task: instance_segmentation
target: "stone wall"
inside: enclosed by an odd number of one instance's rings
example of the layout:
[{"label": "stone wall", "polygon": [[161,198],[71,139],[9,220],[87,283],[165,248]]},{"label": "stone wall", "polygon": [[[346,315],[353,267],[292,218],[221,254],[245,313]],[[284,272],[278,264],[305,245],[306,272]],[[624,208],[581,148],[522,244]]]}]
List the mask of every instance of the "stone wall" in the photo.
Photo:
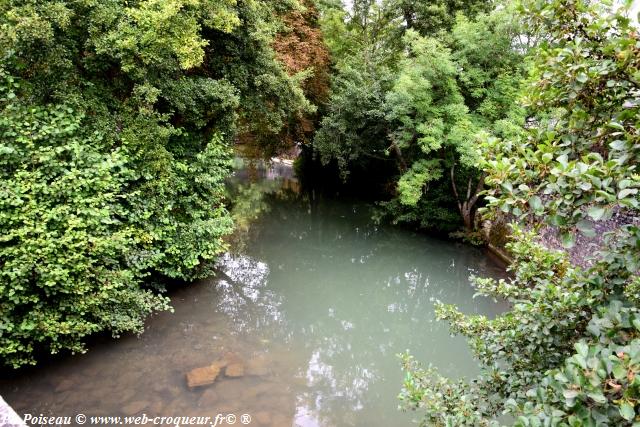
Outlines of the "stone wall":
[{"label": "stone wall", "polygon": [[[572,248],[567,249],[562,246],[559,232],[555,227],[544,226],[538,231],[537,241],[550,249],[566,252],[573,265],[587,268],[592,265],[594,256],[605,247],[604,235],[621,227],[626,224],[633,224],[640,227],[640,217],[630,210],[615,209],[610,219],[598,221],[594,225],[595,237],[587,237],[574,230],[576,243]],[[504,246],[509,240],[510,231],[509,224],[512,218],[499,213],[494,220],[483,222],[483,232],[488,248],[510,264],[510,255]]]}]

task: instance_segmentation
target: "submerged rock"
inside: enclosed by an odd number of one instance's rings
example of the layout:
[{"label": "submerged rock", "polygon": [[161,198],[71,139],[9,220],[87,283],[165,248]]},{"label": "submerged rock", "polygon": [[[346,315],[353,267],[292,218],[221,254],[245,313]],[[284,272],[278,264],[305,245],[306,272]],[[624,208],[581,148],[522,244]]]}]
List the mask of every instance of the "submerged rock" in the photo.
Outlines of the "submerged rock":
[{"label": "submerged rock", "polygon": [[192,370],[186,374],[187,382],[189,388],[199,387],[201,386],[213,384],[218,376],[222,367],[215,363],[209,366],[198,368]]},{"label": "submerged rock", "polygon": [[225,375],[228,377],[235,378],[244,376],[244,365],[240,363],[234,363],[229,365],[228,365],[225,370]]},{"label": "submerged rock", "polygon": [[226,377],[235,378],[241,377],[245,375],[245,366],[241,358],[234,353],[225,353],[222,357],[213,362],[211,365],[193,369],[186,374],[187,379],[187,383],[190,388],[198,387],[212,384],[217,380],[223,368]]}]

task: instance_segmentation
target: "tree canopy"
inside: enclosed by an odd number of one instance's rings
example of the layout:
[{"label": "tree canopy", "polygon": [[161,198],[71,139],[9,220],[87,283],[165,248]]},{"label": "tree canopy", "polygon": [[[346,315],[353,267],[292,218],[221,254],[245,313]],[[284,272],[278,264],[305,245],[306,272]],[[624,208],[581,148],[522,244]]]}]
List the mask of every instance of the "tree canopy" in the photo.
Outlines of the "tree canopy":
[{"label": "tree canopy", "polygon": [[314,148],[323,163],[336,162],[346,180],[353,171],[364,173],[378,163],[395,163],[395,170],[386,178],[392,189],[381,205],[394,222],[406,222],[453,232],[462,223],[469,232],[474,229],[479,193],[483,188],[484,176],[476,165],[476,136],[482,131],[498,135],[517,132],[524,122],[524,112],[515,102],[524,74],[523,58],[530,46],[521,40],[525,33],[511,6],[495,8],[488,2],[434,2],[389,1],[385,2],[355,2],[352,14],[329,7],[322,22],[336,63],[331,98],[314,141]]}]

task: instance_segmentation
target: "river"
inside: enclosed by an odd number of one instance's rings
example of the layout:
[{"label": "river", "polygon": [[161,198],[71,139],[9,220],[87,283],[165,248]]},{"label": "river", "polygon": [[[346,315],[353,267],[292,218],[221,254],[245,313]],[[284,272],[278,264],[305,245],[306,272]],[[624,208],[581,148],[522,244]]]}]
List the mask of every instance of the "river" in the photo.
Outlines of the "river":
[{"label": "river", "polygon": [[[459,306],[464,312],[494,315],[502,308],[489,299],[475,298],[469,275],[502,276],[504,270],[479,249],[390,226],[375,225],[371,220],[371,207],[360,202],[323,197],[312,193],[299,193],[299,184],[284,165],[275,170],[239,173],[236,192],[244,201],[239,208],[252,221],[240,222],[238,233],[230,239],[233,249],[219,260],[217,275],[170,292],[175,313],[162,313],[149,318],[144,335],[95,340],[87,354],[59,357],[18,373],[4,372],[0,381],[0,394],[21,414],[40,414],[60,416],[90,415],[211,416],[234,413],[240,426],[243,413],[252,416],[250,425],[280,427],[409,426],[416,414],[398,412],[398,397],[403,377],[396,354],[408,349],[421,361],[437,366],[443,373],[455,377],[472,376],[478,371],[464,340],[450,335],[446,324],[434,320],[433,302],[438,299]],[[189,389],[185,373],[224,358],[241,367],[231,378],[222,371],[214,383]]]}]

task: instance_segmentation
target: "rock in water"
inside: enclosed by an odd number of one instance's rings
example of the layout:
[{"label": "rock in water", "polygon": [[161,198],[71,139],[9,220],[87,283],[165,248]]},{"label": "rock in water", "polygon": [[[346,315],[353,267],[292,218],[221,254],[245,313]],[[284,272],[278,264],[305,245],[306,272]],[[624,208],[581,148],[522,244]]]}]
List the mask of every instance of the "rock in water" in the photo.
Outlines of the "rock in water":
[{"label": "rock in water", "polygon": [[219,365],[214,363],[212,365],[204,367],[194,369],[187,373],[186,375],[188,387],[192,388],[207,385],[214,383],[220,372],[221,368]]},{"label": "rock in water", "polygon": [[226,367],[225,374],[228,377],[242,377],[244,374],[244,365],[240,363],[232,363],[234,364],[230,364]]}]

